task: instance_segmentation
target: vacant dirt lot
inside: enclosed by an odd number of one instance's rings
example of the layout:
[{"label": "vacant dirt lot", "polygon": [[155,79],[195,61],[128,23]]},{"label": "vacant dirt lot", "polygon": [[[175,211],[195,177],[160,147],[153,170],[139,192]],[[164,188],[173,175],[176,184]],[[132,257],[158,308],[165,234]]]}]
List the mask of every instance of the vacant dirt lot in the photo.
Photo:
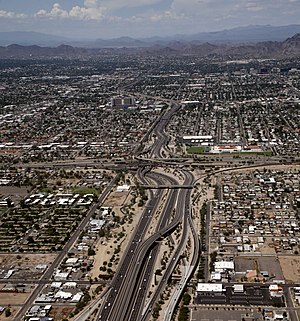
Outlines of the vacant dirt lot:
[{"label": "vacant dirt lot", "polygon": [[276,255],[276,253],[275,249],[273,245],[272,237],[268,237],[270,238],[265,238],[265,243],[260,248],[260,252],[263,254],[271,254]]},{"label": "vacant dirt lot", "polygon": [[0,186],[0,196],[2,195],[6,197],[8,196],[12,197],[11,198],[14,202],[19,201],[27,195],[31,189],[31,187],[25,187],[7,186]]},{"label": "vacant dirt lot", "polygon": [[236,257],[234,260],[236,267],[236,271],[240,272],[244,272],[248,270],[256,270],[259,275],[261,271],[268,271],[270,277],[273,276],[273,278],[278,279],[283,279],[283,276],[280,263],[275,256],[265,256],[251,257],[247,257],[239,256],[241,257]]},{"label": "vacant dirt lot", "polygon": [[300,278],[300,257],[294,256],[280,256],[279,259],[283,273],[284,277],[287,282],[299,282]]},{"label": "vacant dirt lot", "polygon": [[[3,312],[0,316],[0,321],[9,321],[14,319],[14,317],[26,301],[30,295],[30,293],[14,293],[0,292],[0,306],[1,306],[5,307],[10,306],[11,316],[9,317],[5,317],[5,312]],[[3,287],[2,285],[1,288]]]},{"label": "vacant dirt lot", "polygon": [[10,307],[11,315],[10,317],[5,317],[5,312],[3,312],[0,316],[0,321],[10,321],[14,319],[14,317],[18,311],[21,307],[13,306]]},{"label": "vacant dirt lot", "polygon": [[67,319],[69,318],[69,314],[75,309],[75,307],[59,306],[55,306],[57,307],[53,307],[50,313],[49,317],[51,317],[55,320],[60,320]]},{"label": "vacant dirt lot", "polygon": [[6,306],[11,305],[11,306],[24,304],[30,293],[12,293],[0,292],[0,305],[2,306]]},{"label": "vacant dirt lot", "polygon": [[110,194],[109,195],[105,201],[103,206],[121,206],[125,203],[126,199],[129,194],[129,192],[117,192],[115,191]]},{"label": "vacant dirt lot", "polygon": [[[39,279],[42,275],[44,273],[44,269],[36,268],[40,264],[49,266],[56,256],[56,254],[36,254],[21,253],[17,254],[0,254],[0,270],[3,270],[3,273],[0,273],[0,277],[4,276],[8,270],[13,269],[14,271],[13,276],[12,274],[11,279]],[[1,306],[1,299],[0,304]]]},{"label": "vacant dirt lot", "polygon": [[36,254],[20,253],[18,254],[0,254],[0,265],[2,268],[6,268],[12,266],[19,266],[17,265],[24,266],[32,266],[40,264],[45,264],[49,265],[53,261],[56,256],[56,254]]}]

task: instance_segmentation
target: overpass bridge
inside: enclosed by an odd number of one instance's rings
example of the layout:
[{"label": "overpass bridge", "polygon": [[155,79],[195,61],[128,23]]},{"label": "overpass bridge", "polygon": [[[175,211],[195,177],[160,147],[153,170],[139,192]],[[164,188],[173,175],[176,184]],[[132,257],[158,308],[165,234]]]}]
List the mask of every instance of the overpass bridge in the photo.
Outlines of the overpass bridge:
[{"label": "overpass bridge", "polygon": [[195,186],[191,185],[141,185],[142,188],[149,189],[191,189]]}]

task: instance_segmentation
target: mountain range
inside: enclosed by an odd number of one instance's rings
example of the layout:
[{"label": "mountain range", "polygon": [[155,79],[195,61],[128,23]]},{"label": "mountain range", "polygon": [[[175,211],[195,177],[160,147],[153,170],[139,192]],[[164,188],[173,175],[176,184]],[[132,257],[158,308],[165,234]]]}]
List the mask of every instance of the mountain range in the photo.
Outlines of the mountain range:
[{"label": "mountain range", "polygon": [[31,58],[74,58],[99,57],[108,54],[128,54],[132,55],[137,54],[166,55],[164,56],[179,55],[196,55],[200,57],[244,58],[262,59],[300,57],[300,32],[282,41],[265,41],[261,42],[244,44],[221,43],[200,43],[196,41],[187,42],[178,41],[174,41],[164,44],[154,44],[150,46],[109,48],[89,48],[75,47],[68,45],[60,45],[56,47],[44,47],[35,45],[25,46],[15,44],[4,47],[0,47],[0,58],[20,58],[24,59]]},{"label": "mountain range", "polygon": [[213,32],[204,32],[188,35],[177,35],[166,37],[156,37],[135,39],[131,37],[122,37],[111,39],[72,39],[64,37],[36,32],[25,32],[21,31],[9,32],[0,32],[0,46],[7,46],[13,44],[17,44],[25,46],[32,45],[55,47],[63,44],[75,47],[90,48],[116,48],[125,47],[130,48],[151,46],[160,44],[162,45],[174,42],[188,43],[193,42],[203,43],[208,42],[213,44],[232,43],[253,43],[265,41],[282,41],[300,32],[300,25],[295,24],[284,26],[258,25],[248,26]]}]

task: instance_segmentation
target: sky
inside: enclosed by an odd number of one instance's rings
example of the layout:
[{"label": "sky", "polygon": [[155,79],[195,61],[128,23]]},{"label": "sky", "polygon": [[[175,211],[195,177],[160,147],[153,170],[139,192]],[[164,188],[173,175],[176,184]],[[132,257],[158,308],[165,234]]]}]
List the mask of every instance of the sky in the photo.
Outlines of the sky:
[{"label": "sky", "polygon": [[300,24],[300,0],[172,0],[47,0],[0,0],[0,31],[34,31],[68,37],[76,39],[94,39],[101,38],[105,39],[124,36],[129,36],[139,38],[155,36],[165,36],[179,34],[194,34],[199,32],[216,31],[250,25],[277,25]]}]

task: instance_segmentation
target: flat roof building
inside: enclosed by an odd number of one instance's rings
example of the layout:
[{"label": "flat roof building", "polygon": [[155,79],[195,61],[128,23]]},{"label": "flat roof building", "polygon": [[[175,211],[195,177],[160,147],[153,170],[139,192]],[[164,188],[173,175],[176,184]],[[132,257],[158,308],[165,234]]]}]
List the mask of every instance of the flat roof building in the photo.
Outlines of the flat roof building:
[{"label": "flat roof building", "polygon": [[111,104],[112,108],[119,109],[127,109],[129,107],[135,106],[135,98],[133,97],[115,97],[111,99]]},{"label": "flat roof building", "polygon": [[223,285],[224,284],[218,283],[198,283],[197,288],[197,292],[200,293],[220,293],[224,292]]}]

